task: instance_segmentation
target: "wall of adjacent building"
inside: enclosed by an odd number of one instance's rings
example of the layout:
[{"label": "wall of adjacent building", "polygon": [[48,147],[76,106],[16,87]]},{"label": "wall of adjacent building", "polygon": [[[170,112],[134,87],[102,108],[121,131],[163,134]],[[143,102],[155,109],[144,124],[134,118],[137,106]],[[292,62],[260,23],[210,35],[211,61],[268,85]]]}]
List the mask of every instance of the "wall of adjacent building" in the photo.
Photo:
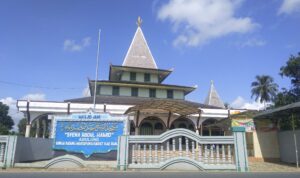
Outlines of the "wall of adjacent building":
[{"label": "wall of adjacent building", "polygon": [[[296,163],[296,162],[295,143],[293,130],[292,132],[291,130],[289,131],[280,131],[278,134],[279,145],[280,151],[280,157],[281,161],[291,163]],[[300,130],[296,130],[295,132],[296,138],[297,147],[298,151],[298,158],[300,158]]]},{"label": "wall of adjacent building", "polygon": [[280,157],[279,150],[278,135],[277,131],[269,131],[265,132],[261,131],[256,131],[254,132],[253,133],[253,139],[254,153],[254,157],[256,158],[260,158],[264,160],[266,160],[279,159]]}]

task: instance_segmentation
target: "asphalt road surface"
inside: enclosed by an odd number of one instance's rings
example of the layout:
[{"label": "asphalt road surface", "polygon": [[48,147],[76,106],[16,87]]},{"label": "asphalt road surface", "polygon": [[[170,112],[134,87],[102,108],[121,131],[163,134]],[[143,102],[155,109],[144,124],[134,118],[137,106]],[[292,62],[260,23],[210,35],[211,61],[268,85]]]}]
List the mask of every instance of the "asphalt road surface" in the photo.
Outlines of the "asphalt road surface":
[{"label": "asphalt road surface", "polygon": [[18,173],[10,172],[0,172],[0,178],[236,178],[240,177],[247,178],[300,178],[300,172],[274,173],[240,173],[220,172],[216,173],[212,172],[16,172]]}]

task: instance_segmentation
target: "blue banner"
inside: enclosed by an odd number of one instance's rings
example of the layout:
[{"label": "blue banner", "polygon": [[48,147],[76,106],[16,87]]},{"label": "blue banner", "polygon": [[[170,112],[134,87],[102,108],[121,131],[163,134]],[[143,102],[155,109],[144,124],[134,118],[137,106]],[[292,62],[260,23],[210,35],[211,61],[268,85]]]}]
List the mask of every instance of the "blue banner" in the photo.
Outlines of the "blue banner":
[{"label": "blue banner", "polygon": [[[54,144],[53,148],[57,150],[64,150],[72,152],[78,152],[82,153],[87,157],[94,153],[106,153],[113,150],[117,150],[118,146],[118,136],[123,135],[124,127],[124,121],[120,120],[115,121],[113,120],[101,120],[101,117],[96,115],[90,116],[88,115],[80,117],[78,115],[69,119],[56,120],[56,125],[54,139]],[[107,119],[106,115],[104,119]]]}]

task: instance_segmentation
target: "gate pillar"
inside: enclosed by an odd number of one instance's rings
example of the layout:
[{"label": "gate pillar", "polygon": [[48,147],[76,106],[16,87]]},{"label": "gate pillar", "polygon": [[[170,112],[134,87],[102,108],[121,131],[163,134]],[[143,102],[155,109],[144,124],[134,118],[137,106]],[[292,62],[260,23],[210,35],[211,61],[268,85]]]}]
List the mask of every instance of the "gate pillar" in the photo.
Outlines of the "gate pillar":
[{"label": "gate pillar", "polygon": [[128,145],[128,136],[126,135],[122,136],[119,136],[118,141],[118,147],[117,162],[118,166],[117,164],[119,170],[125,171],[127,169],[128,163],[129,146]]},{"label": "gate pillar", "polygon": [[248,162],[247,147],[245,133],[245,128],[243,127],[232,127],[232,130],[234,138],[235,154],[236,163],[236,167],[238,172],[247,172],[248,170]]}]

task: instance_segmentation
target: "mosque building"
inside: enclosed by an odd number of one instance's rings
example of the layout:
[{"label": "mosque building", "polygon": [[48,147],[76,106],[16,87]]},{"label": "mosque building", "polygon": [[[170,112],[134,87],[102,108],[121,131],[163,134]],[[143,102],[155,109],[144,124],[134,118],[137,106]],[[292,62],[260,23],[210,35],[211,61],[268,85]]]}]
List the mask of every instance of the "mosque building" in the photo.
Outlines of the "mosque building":
[{"label": "mosque building", "polygon": [[196,89],[196,87],[176,85],[172,84],[165,84],[164,81],[173,71],[172,69],[159,69],[147,43],[146,39],[141,28],[141,21],[139,17],[138,26],[123,62],[122,65],[109,65],[109,76],[108,80],[88,80],[91,96],[82,98],[68,99],[62,102],[40,101],[18,100],[17,105],[19,110],[25,114],[27,119],[26,136],[30,136],[30,129],[34,123],[37,128],[35,137],[46,137],[51,130],[51,121],[55,115],[60,115],[85,112],[93,107],[94,91],[96,87],[95,107],[94,112],[109,113],[115,115],[128,115],[129,122],[128,134],[135,135],[158,135],[168,130],[176,128],[185,128],[196,132],[200,135],[225,135],[223,128],[213,127],[205,127],[221,119],[226,118],[232,113],[240,112],[237,110],[230,110],[226,109],[215,88],[212,81],[211,86],[204,104],[186,100],[185,97]]}]

